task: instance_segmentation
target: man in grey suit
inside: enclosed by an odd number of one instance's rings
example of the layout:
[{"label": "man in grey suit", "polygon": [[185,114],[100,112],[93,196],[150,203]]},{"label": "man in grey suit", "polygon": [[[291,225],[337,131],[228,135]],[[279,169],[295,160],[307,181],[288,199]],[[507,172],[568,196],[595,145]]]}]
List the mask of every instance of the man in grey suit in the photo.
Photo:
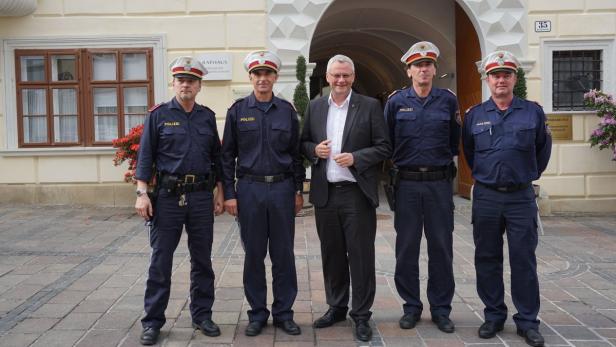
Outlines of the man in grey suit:
[{"label": "man in grey suit", "polygon": [[377,100],[352,92],[351,88],[355,77],[353,60],[343,55],[336,55],[328,61],[326,79],[332,89],[329,95],[311,101],[308,107],[301,137],[302,152],[312,163],[312,173],[310,201],[315,207],[315,215],[317,230],[320,239],[326,297],[330,309],[313,323],[314,328],[324,328],[346,319],[349,297],[349,285],[352,284],[352,307],[350,315],[355,324],[355,334],[360,341],[369,341],[372,337],[372,331],[368,323],[375,294],[375,260],[376,208],[378,204],[377,187],[379,164],[391,155],[391,146],[388,136],[381,106]]}]

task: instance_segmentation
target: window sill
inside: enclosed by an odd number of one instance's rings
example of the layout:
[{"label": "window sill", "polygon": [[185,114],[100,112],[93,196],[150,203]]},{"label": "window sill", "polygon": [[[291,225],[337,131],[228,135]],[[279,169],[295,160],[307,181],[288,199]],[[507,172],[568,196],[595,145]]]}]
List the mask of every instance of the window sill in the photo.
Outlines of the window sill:
[{"label": "window sill", "polygon": [[67,147],[63,148],[32,148],[10,149],[9,150],[5,149],[0,150],[0,156],[5,157],[21,157],[44,156],[78,156],[101,155],[112,155],[115,153],[116,149],[112,147]]},{"label": "window sill", "polygon": [[592,115],[596,114],[596,111],[591,110],[581,111],[552,111],[544,110],[545,115],[546,114],[555,115]]}]

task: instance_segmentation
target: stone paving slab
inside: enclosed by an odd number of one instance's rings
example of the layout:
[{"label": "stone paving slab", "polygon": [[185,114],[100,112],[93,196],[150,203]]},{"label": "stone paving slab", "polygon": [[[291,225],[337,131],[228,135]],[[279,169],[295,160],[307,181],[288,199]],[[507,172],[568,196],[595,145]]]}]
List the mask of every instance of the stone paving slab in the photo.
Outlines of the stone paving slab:
[{"label": "stone paving slab", "polygon": [[[82,208],[0,205],[0,347],[41,346],[138,346],[145,279],[150,249],[142,221],[130,210],[111,208]],[[378,209],[378,230],[375,243],[376,254],[377,286],[371,323],[375,336],[369,344],[354,340],[350,319],[327,329],[312,329],[311,322],[327,310],[324,294],[319,243],[313,216],[308,209],[306,216],[296,218],[295,249],[299,291],[294,307],[295,319],[302,329],[301,336],[289,336],[269,324],[259,337],[246,337],[243,332],[247,324],[247,305],[242,288],[243,251],[237,226],[232,217],[226,215],[216,218],[212,258],[216,279],[216,299],[213,309],[213,318],[221,327],[222,335],[212,339],[192,329],[188,303],[190,261],[184,234],[174,258],[173,279],[170,302],[166,312],[168,319],[162,330],[159,345],[168,347],[259,346],[292,347],[317,346],[482,346],[527,346],[517,334],[511,318],[507,321],[504,331],[491,340],[478,339],[477,328],[482,322],[483,306],[475,290],[474,248],[470,222],[470,202],[456,197],[454,244],[454,272],[456,284],[452,316],[457,328],[454,334],[443,334],[431,323],[428,309],[415,329],[401,330],[398,326],[402,303],[396,292],[393,277],[395,265],[395,236],[392,213],[383,206]],[[541,330],[548,346],[616,346],[616,216],[556,216],[543,219],[544,231],[537,250],[542,304],[540,312]],[[420,260],[422,299],[426,304],[427,258],[424,238]],[[506,304],[514,310],[509,294],[510,272],[505,264]],[[268,268],[267,275],[271,282],[271,272]]]}]

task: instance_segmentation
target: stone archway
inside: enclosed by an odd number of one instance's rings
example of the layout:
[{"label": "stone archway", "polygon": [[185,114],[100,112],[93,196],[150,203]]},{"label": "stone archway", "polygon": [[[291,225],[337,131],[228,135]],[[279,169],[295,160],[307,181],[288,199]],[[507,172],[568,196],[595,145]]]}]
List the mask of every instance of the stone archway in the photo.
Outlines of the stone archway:
[{"label": "stone archway", "polygon": [[[295,63],[297,56],[303,55],[311,62],[310,48],[318,25],[329,8],[337,6],[355,11],[367,8],[374,9],[380,7],[373,5],[374,1],[364,0],[353,1],[345,0],[268,0],[267,12],[268,16],[268,48],[278,54],[284,62],[276,88],[276,92],[291,100],[296,82],[295,77]],[[452,3],[457,2],[467,15],[476,30],[483,55],[487,52],[497,49],[506,49],[511,51],[519,57],[526,66],[533,64],[526,60],[527,42],[526,28],[527,12],[524,0],[448,0]],[[400,0],[391,0],[387,2],[393,5],[397,3],[399,10],[411,6],[408,1]],[[427,10],[425,2],[414,17],[421,18],[421,11]],[[309,64],[307,76],[310,76],[315,64]],[[387,24],[389,17],[375,18]],[[398,58],[402,53],[401,49],[397,54]]]}]

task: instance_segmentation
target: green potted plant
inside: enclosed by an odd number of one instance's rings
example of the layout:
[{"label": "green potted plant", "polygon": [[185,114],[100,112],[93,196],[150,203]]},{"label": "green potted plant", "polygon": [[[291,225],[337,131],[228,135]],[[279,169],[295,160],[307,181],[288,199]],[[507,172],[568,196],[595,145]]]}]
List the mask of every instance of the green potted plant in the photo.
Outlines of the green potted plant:
[{"label": "green potted plant", "polygon": [[514,95],[522,99],[526,99],[527,97],[527,92],[526,79],[524,70],[521,67],[517,69],[517,81],[514,87]]},{"label": "green potted plant", "polygon": [[[293,103],[295,107],[299,117],[300,121],[300,129],[304,128],[303,127],[304,121],[304,117],[309,101],[306,84],[306,60],[304,56],[300,55],[296,61],[296,76],[298,83],[295,88],[293,98]],[[310,180],[306,179],[304,183],[304,192],[308,192],[310,188]],[[306,160],[304,160],[304,166],[308,168],[311,164]]]}]

